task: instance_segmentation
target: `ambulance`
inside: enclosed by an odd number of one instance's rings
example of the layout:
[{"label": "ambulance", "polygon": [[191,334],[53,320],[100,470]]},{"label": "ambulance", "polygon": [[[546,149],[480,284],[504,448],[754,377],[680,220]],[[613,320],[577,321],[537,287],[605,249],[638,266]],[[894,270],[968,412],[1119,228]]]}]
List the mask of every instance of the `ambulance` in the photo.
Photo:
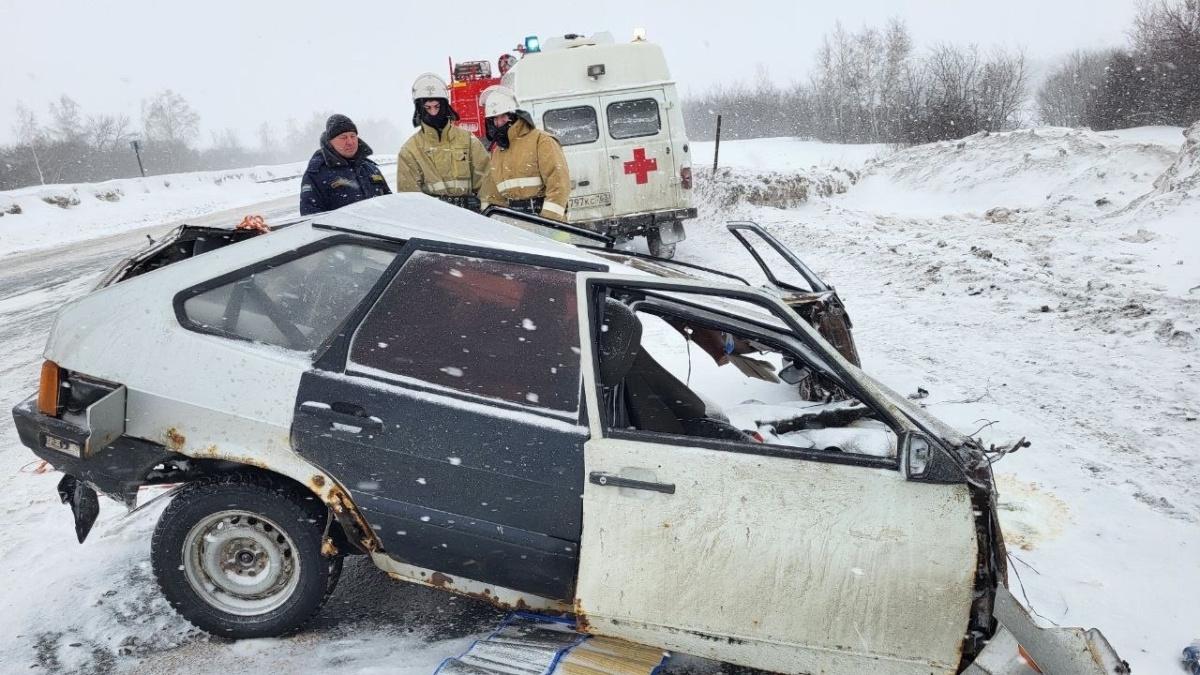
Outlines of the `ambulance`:
[{"label": "ambulance", "polygon": [[[673,257],[676,244],[686,238],[682,221],[697,216],[692,201],[692,170],[689,147],[677,87],[670,75],[662,48],[650,42],[639,32],[631,42],[617,44],[610,33],[600,33],[587,37],[571,34],[542,41],[527,37],[514,64],[508,54],[501,57],[499,83],[512,89],[523,109],[530,113],[538,127],[558,137],[569,164],[571,188],[567,214],[569,222],[624,240],[645,236],[650,254],[665,258]],[[453,66],[452,103],[467,128],[483,138],[484,128],[477,92],[498,80],[490,78],[490,63],[472,62]]]}]

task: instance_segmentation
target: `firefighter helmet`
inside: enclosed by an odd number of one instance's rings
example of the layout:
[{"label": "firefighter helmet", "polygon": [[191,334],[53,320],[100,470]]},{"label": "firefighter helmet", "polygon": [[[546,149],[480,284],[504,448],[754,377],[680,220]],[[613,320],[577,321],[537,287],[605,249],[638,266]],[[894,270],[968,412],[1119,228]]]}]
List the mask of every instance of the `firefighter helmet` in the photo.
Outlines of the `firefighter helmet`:
[{"label": "firefighter helmet", "polygon": [[500,85],[494,85],[484,90],[482,95],[484,102],[485,117],[489,118],[506,113],[515,113],[519,107],[515,94],[510,88]]},{"label": "firefighter helmet", "polygon": [[432,73],[425,73],[417,77],[412,87],[412,97],[415,102],[421,99],[442,99],[449,100],[449,91],[446,82],[436,75]]}]

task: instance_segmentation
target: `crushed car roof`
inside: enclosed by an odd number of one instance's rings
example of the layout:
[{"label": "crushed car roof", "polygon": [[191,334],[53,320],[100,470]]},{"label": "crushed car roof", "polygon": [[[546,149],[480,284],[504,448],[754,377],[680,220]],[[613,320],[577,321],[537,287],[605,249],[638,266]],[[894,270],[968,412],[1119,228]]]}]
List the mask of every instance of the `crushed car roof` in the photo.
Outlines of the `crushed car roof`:
[{"label": "crushed car roof", "polygon": [[398,193],[361,201],[337,210],[313,216],[310,223],[371,235],[404,239],[417,238],[503,249],[538,255],[612,265],[612,261],[602,260],[574,247],[441,201],[421,193]]}]

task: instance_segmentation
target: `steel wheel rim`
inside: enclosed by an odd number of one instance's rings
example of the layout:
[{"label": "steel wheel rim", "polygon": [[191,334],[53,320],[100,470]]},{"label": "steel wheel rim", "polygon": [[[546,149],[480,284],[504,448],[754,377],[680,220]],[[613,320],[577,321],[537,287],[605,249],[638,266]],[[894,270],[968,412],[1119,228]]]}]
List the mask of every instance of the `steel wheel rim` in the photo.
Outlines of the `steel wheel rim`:
[{"label": "steel wheel rim", "polygon": [[300,562],[292,537],[274,522],[257,514],[239,510],[228,510],[208,515],[189,530],[183,542],[183,571],[192,590],[207,603],[220,611],[241,616],[255,616],[273,611],[287,602],[297,587],[300,577]]}]

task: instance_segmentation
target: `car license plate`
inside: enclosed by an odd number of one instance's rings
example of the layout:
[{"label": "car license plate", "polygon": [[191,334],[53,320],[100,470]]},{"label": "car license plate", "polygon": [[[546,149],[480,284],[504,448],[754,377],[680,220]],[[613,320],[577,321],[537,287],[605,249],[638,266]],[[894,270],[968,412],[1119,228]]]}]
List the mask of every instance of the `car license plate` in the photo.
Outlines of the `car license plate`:
[{"label": "car license plate", "polygon": [[81,449],[79,444],[46,434],[43,443],[44,447],[71,455],[77,457],[81,457]]},{"label": "car license plate", "polygon": [[611,205],[611,193],[595,193],[597,194],[583,195],[569,198],[568,203],[569,208],[576,209],[591,208]]}]

